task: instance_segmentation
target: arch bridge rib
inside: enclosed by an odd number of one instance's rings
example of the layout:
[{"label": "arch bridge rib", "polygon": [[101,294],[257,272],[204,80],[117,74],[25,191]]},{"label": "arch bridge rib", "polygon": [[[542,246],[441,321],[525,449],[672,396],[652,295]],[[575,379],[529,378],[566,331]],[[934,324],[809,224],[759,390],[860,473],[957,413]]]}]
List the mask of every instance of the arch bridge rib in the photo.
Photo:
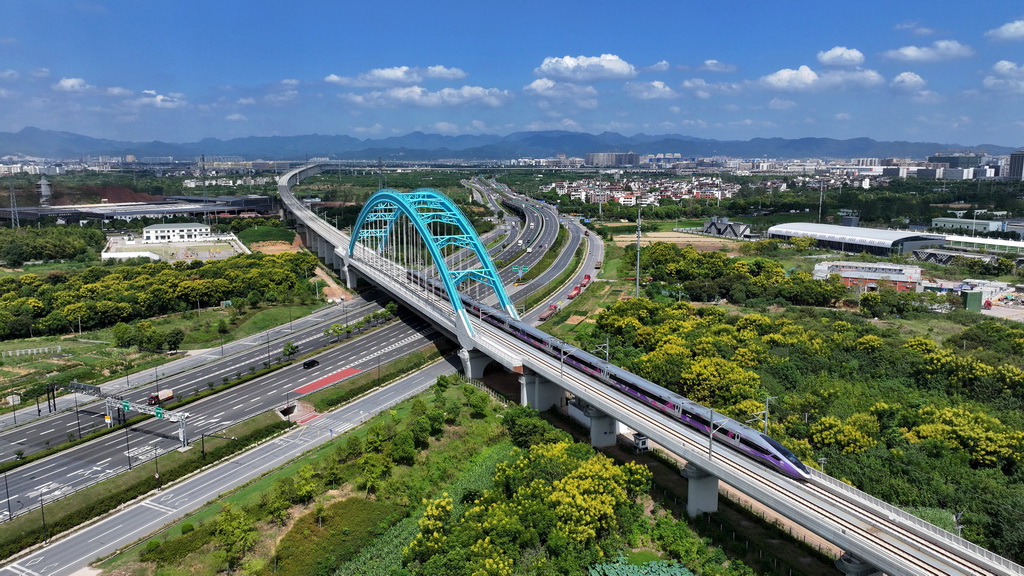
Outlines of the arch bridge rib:
[{"label": "arch bridge rib", "polygon": [[[474,332],[458,290],[465,283],[475,283],[494,292],[501,309],[511,316],[518,318],[515,306],[505,291],[498,272],[470,222],[451,200],[436,189],[422,188],[407,192],[386,188],[377,191],[364,206],[355,224],[348,248],[348,256],[354,255],[358,243],[384,258],[390,240],[403,234],[398,224],[401,217],[405,217],[418,235],[437,270],[437,280],[443,287],[455,313],[457,322],[467,335],[472,336]],[[446,258],[446,249],[452,246],[470,251],[475,258],[467,260],[478,265],[467,269],[452,269]],[[412,250],[409,238],[398,238],[402,251]],[[408,254],[404,254],[408,263]]]}]

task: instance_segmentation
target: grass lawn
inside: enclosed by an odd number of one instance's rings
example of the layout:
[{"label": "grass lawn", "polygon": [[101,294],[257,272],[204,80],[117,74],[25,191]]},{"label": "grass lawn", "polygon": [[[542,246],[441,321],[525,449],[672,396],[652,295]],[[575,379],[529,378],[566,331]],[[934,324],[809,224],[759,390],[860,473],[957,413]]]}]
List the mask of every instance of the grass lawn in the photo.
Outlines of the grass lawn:
[{"label": "grass lawn", "polygon": [[255,227],[244,230],[236,234],[239,240],[248,247],[255,243],[260,242],[277,241],[290,243],[294,241],[295,235],[295,231],[287,229],[269,226]]}]

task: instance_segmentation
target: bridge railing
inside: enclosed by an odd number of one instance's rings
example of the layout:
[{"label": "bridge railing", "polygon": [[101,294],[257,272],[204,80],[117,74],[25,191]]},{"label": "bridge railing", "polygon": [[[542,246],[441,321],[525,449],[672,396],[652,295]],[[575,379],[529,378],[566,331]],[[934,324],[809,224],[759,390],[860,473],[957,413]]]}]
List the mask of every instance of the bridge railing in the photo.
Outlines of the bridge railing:
[{"label": "bridge railing", "polygon": [[845,493],[850,497],[870,505],[884,512],[892,518],[898,518],[918,529],[923,536],[934,536],[933,541],[942,541],[962,548],[978,556],[1016,573],[1024,574],[1024,567],[1009,559],[996,554],[969,541],[888,503],[864,492],[839,480],[813,469],[812,473],[817,481],[827,484],[834,490]]}]

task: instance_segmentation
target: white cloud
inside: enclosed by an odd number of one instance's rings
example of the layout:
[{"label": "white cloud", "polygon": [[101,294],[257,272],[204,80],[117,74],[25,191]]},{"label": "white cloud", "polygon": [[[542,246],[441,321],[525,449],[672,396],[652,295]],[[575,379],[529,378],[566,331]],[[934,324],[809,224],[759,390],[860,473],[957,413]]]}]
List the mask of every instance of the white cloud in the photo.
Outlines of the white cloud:
[{"label": "white cloud", "polygon": [[731,72],[736,70],[736,66],[713,59],[709,59],[704,61],[700,69],[703,70],[715,72]]},{"label": "white cloud", "polygon": [[851,49],[841,46],[837,46],[825,51],[818,52],[817,59],[821,64],[829,66],[858,66],[864,62],[864,56],[859,50]]},{"label": "white cloud", "polygon": [[654,72],[662,71],[666,71],[670,69],[670,65],[668,61],[662,60],[653,65],[645,68],[645,71],[656,71]]},{"label": "white cloud", "polygon": [[1024,20],[1017,20],[1005,24],[997,28],[986,32],[985,36],[1000,40],[1024,40]]},{"label": "white cloud", "polygon": [[1015,63],[1006,60],[1002,60],[993,65],[993,71],[997,74],[1004,77],[1019,78],[1024,78],[1024,66],[1019,66]]},{"label": "white cloud", "polygon": [[380,134],[385,130],[381,124],[377,123],[372,126],[366,127],[354,127],[353,130],[354,132],[362,134]]},{"label": "white cloud", "polygon": [[562,118],[556,121],[548,122],[538,121],[532,122],[524,126],[524,130],[529,131],[562,130],[571,131],[582,131],[581,125],[574,120],[567,118]]},{"label": "white cloud", "polygon": [[924,88],[926,81],[920,76],[913,72],[903,72],[894,77],[889,86],[895,90],[902,92],[909,92],[918,91]]},{"label": "white cloud", "polygon": [[773,128],[777,126],[775,123],[768,121],[757,121],[750,119],[746,119],[727,123],[725,125],[729,127],[742,128]]},{"label": "white cloud", "polygon": [[462,70],[458,68],[448,68],[442,65],[429,66],[424,73],[424,76],[431,78],[454,80],[459,80],[466,77],[466,73]]},{"label": "white cloud", "polygon": [[893,28],[897,30],[909,30],[913,33],[919,35],[930,35],[936,33],[933,29],[921,26],[915,22],[906,22],[908,23],[898,24]]},{"label": "white cloud", "polygon": [[50,70],[47,68],[37,68],[32,71],[31,74],[34,78],[46,78],[50,76]]},{"label": "white cloud", "polygon": [[284,79],[280,81],[280,84],[287,86],[295,86],[300,84],[300,81],[296,79]]},{"label": "white cloud", "polygon": [[707,99],[716,93],[722,93],[739,92],[740,86],[735,83],[709,83],[701,78],[692,78],[682,81],[681,87],[692,92],[697,97],[703,99]]},{"label": "white cloud", "polygon": [[256,104],[256,100],[251,97],[245,97],[243,98],[239,98],[236,102],[236,104],[241,105],[252,105]]},{"label": "white cloud", "polygon": [[505,91],[474,86],[464,86],[460,88],[446,88],[433,92],[419,86],[393,88],[383,91],[377,91],[364,94],[342,94],[340,97],[354,104],[371,107],[383,106],[408,105],[423,107],[434,107],[453,106],[469,104],[480,104],[493,107],[502,106],[508,99],[510,95]]},{"label": "white cloud", "polygon": [[344,86],[361,87],[372,87],[379,88],[396,86],[415,85],[427,78],[455,80],[464,78],[467,74],[459,68],[449,68],[442,65],[436,65],[424,69],[407,66],[374,69],[354,77],[345,77],[332,74],[324,78],[326,82]]},{"label": "white cloud", "polygon": [[994,91],[1016,93],[1024,93],[1024,66],[1020,66],[1013,62],[1002,60],[992,66],[993,74],[985,77],[982,83],[985,88]]},{"label": "white cloud", "polygon": [[87,84],[85,80],[80,78],[63,78],[51,87],[53,90],[63,92],[85,92],[90,90],[94,87]]},{"label": "white cloud", "polygon": [[834,119],[841,121],[847,121],[851,119],[852,118],[850,114],[849,113],[841,112],[843,113],[838,113],[834,115]]},{"label": "white cloud", "polygon": [[855,87],[870,87],[884,84],[885,80],[878,72],[868,69],[859,69],[855,70],[837,70],[825,72],[821,75],[820,84],[822,88],[834,88],[845,89]]},{"label": "white cloud", "polygon": [[445,134],[461,134],[462,132],[459,126],[454,123],[439,121],[430,126],[436,133]]},{"label": "white cloud", "polygon": [[136,107],[149,106],[160,109],[178,109],[185,108],[188,104],[183,94],[173,93],[166,95],[162,95],[152,90],[145,90],[140,97],[130,101],[128,103]]},{"label": "white cloud", "polygon": [[299,92],[296,90],[289,89],[278,92],[271,93],[264,96],[263,99],[268,103],[274,105],[283,105],[297,100],[299,96]]},{"label": "white cloud", "polygon": [[631,82],[626,83],[625,88],[626,93],[635,98],[643,100],[658,99],[671,99],[680,96],[674,90],[661,81],[654,81],[637,83]]},{"label": "white cloud", "polygon": [[954,40],[942,40],[931,43],[933,44],[927,47],[907,46],[894,50],[890,50],[883,53],[885,57],[895,60],[905,61],[932,62],[972,56],[974,53],[973,49]]},{"label": "white cloud", "polygon": [[767,105],[769,109],[776,110],[786,110],[794,108],[797,104],[793,101],[782,99],[776,97],[771,100]]},{"label": "white cloud", "polygon": [[598,106],[597,98],[598,94],[597,90],[591,86],[587,86],[563,82],[558,82],[545,78],[539,78],[523,88],[524,92],[548,100],[569,101],[582,108],[592,109]]},{"label": "white cloud", "polygon": [[914,101],[921,103],[933,103],[942,101],[942,97],[935,92],[925,89],[926,81],[916,73],[907,71],[899,74],[889,83],[890,89],[899,94],[908,96]]},{"label": "white cloud", "polygon": [[819,79],[819,75],[804,64],[795,70],[791,69],[782,69],[778,71],[760,78],[759,82],[763,85],[771,89],[786,91],[800,91],[813,88]]},{"label": "white cloud", "polygon": [[118,97],[127,97],[132,95],[133,91],[126,88],[120,87],[109,87],[104,90],[107,95]]},{"label": "white cloud", "polygon": [[797,69],[783,69],[758,79],[760,84],[769,89],[788,92],[799,92],[823,89],[847,89],[860,87],[865,88],[876,86],[884,83],[884,79],[878,72],[869,69],[839,70],[826,71],[820,75],[806,65],[802,65]]},{"label": "white cloud", "polygon": [[412,84],[422,81],[422,77],[417,70],[408,66],[374,69],[354,77],[343,77],[332,74],[324,78],[326,82],[347,86],[366,87],[377,87]]},{"label": "white cloud", "polygon": [[243,115],[239,113],[234,113],[225,117],[225,120],[233,122],[245,122],[249,120]]},{"label": "white cloud", "polygon": [[6,69],[4,70],[0,70],[0,80],[16,80],[19,76],[18,72],[14,70],[10,69]]},{"label": "white cloud", "polygon": [[552,57],[545,58],[541,65],[534,70],[535,75],[545,78],[579,82],[603,80],[630,79],[636,76],[636,70],[632,65],[615,55],[609,54],[603,54],[597,57],[578,56],[580,57],[565,56],[560,58]]}]

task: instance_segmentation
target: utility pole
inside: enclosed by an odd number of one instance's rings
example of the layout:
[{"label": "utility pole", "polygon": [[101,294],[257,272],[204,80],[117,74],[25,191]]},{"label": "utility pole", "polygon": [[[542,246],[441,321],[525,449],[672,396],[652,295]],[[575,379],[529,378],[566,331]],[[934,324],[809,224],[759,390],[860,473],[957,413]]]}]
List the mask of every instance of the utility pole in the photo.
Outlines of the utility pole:
[{"label": "utility pole", "polygon": [[640,276],[640,252],[641,230],[642,204],[638,204],[637,230],[636,231],[636,274],[635,298],[639,298]]},{"label": "utility pole", "polygon": [[822,222],[823,197],[824,193],[824,182],[823,179],[819,186],[819,202],[818,219],[818,223]]}]

